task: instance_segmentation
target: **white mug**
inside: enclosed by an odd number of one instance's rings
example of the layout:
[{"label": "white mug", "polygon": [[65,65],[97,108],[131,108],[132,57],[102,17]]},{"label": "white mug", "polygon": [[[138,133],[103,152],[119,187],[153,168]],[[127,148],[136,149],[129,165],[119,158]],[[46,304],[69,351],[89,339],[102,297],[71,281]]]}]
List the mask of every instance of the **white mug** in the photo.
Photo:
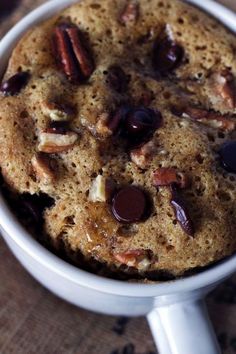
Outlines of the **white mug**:
[{"label": "white mug", "polygon": [[[42,284],[58,296],[76,305],[94,311],[114,315],[137,316],[146,315],[148,319],[156,344],[160,354],[219,354],[220,350],[215,335],[208,317],[203,298],[220,283],[236,271],[236,255],[233,256],[198,274],[177,280],[155,284],[138,284],[108,279],[87,272],[79,269],[57,257],[42,246],[21,226],[19,222],[9,209],[3,198],[0,194],[0,229],[5,240],[15,255],[25,268]],[[79,0],[52,0],[35,10],[18,23],[0,42],[0,76],[4,72],[10,55],[17,42],[30,27],[48,18],[63,8]],[[211,0],[187,0],[197,5],[216,17],[236,33],[236,14]]]}]

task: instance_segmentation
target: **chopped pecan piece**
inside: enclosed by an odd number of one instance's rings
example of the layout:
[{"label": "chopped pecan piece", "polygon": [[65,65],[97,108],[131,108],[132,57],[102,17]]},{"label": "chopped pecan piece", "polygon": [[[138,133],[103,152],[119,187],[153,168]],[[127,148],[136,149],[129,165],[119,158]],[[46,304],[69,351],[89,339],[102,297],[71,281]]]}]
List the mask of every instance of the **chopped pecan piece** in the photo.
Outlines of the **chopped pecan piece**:
[{"label": "chopped pecan piece", "polygon": [[153,174],[153,184],[155,187],[164,186],[169,186],[173,185],[173,184],[178,186],[181,188],[185,188],[188,186],[189,182],[185,174],[181,172],[176,171],[174,168],[158,168]]},{"label": "chopped pecan piece", "polygon": [[45,101],[44,103],[43,101],[42,107],[43,113],[48,116],[49,116],[52,121],[66,121],[73,117],[75,114],[75,108],[68,104],[64,103],[59,103],[56,101]]},{"label": "chopped pecan piece", "polygon": [[113,132],[109,127],[109,119],[110,117],[108,113],[105,112],[99,115],[98,120],[96,126],[96,132],[100,137],[105,138],[110,136],[114,133]]},{"label": "chopped pecan piece", "polygon": [[209,82],[211,89],[212,87],[214,95],[213,99],[215,103],[219,103],[225,106],[226,109],[234,109],[236,106],[236,94],[235,79],[233,75],[230,71],[226,69],[227,70],[222,70],[221,72],[212,74]]},{"label": "chopped pecan piece", "polygon": [[123,252],[119,253],[115,253],[114,256],[115,259],[122,264],[126,265],[129,267],[133,267],[137,268],[142,271],[145,271],[149,269],[153,263],[153,256],[152,251],[148,250],[130,250]]},{"label": "chopped pecan piece", "polygon": [[46,130],[41,132],[39,136],[39,143],[38,150],[42,152],[49,153],[55,153],[64,152],[72,148],[77,140],[78,138],[78,134],[74,132],[70,131],[65,132],[61,133],[57,133],[53,128],[50,128]]},{"label": "chopped pecan piece", "polygon": [[90,77],[94,70],[94,63],[90,53],[84,44],[81,31],[77,27],[73,25],[67,24],[63,24],[56,27],[54,31],[54,44],[58,61],[64,72],[68,78],[72,83],[78,83],[82,82]]},{"label": "chopped pecan piece", "polygon": [[123,10],[120,16],[120,21],[122,24],[126,24],[136,22],[139,16],[139,6],[137,2],[138,1],[132,0],[128,2],[128,3]]},{"label": "chopped pecan piece", "polygon": [[179,116],[186,117],[186,116],[199,122],[209,126],[213,128],[215,128],[230,132],[231,131],[235,130],[236,126],[236,119],[223,115],[218,112],[210,111],[205,110],[205,109],[194,107],[187,107],[183,108],[176,108],[172,110],[173,113]]},{"label": "chopped pecan piece", "polygon": [[147,168],[151,161],[156,151],[156,147],[152,140],[139,148],[135,149],[130,152],[130,156],[132,161],[133,162],[139,167],[142,169],[143,169]]},{"label": "chopped pecan piece", "polygon": [[38,154],[32,158],[31,163],[34,171],[38,180],[45,184],[49,184],[54,182],[56,178],[55,171],[55,161],[51,159],[47,156],[42,153]]},{"label": "chopped pecan piece", "polygon": [[112,194],[115,189],[116,185],[115,184],[112,180],[106,178],[101,175],[99,175],[93,180],[89,193],[89,200],[93,202],[105,202],[110,200]]}]

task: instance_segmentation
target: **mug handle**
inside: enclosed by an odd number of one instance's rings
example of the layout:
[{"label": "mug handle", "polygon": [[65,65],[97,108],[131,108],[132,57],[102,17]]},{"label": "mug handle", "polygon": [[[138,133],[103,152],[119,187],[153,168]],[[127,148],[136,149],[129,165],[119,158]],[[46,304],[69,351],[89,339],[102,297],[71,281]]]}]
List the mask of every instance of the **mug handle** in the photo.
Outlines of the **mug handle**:
[{"label": "mug handle", "polygon": [[204,299],[196,299],[194,300],[187,300],[182,302],[155,308],[148,316],[148,321],[156,344],[160,354],[221,354],[214,330],[210,321]]}]

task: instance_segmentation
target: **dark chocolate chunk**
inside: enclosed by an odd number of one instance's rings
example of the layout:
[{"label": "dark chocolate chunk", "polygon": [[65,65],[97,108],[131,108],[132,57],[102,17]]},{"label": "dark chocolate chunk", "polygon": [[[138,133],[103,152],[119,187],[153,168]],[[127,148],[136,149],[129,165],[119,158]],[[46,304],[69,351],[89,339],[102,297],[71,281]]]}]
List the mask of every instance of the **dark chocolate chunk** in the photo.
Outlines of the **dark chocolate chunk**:
[{"label": "dark chocolate chunk", "polygon": [[236,173],[236,141],[232,141],[224,144],[219,151],[219,153],[221,160],[222,165],[226,171],[227,170],[229,172]]},{"label": "dark chocolate chunk", "polygon": [[147,108],[140,107],[135,109],[130,110],[125,119],[124,123],[123,134],[126,139],[131,147],[139,146],[146,142],[150,140],[157,129],[161,127],[162,121],[162,116],[160,112],[156,110],[155,111],[151,109]]},{"label": "dark chocolate chunk", "polygon": [[159,111],[148,108],[140,107],[136,108],[132,108],[128,106],[121,106],[111,117],[108,126],[113,133],[114,136],[118,134],[122,137],[127,141],[129,146],[133,148],[142,144],[150,140],[156,130],[161,127],[162,121],[162,116]]},{"label": "dark chocolate chunk", "polygon": [[173,71],[180,63],[183,58],[184,54],[184,51],[182,47],[169,38],[165,37],[167,38],[160,39],[162,40],[157,39],[154,45],[152,56],[152,60],[154,69],[158,72],[162,74],[167,74]]},{"label": "dark chocolate chunk", "polygon": [[161,122],[161,117],[160,113],[150,109],[146,108],[140,108],[132,110],[128,113],[128,114],[125,121],[125,127],[128,134],[129,135],[133,137],[138,137],[146,135],[153,132],[154,131],[160,126]]},{"label": "dark chocolate chunk", "polygon": [[144,217],[148,206],[147,198],[144,192],[140,188],[133,186],[129,186],[121,189],[115,194],[112,200],[112,212],[114,216],[119,222],[124,223],[132,223],[141,221]]},{"label": "dark chocolate chunk", "polygon": [[190,216],[186,205],[184,201],[179,194],[176,188],[174,187],[173,186],[172,191],[171,204],[174,209],[176,217],[176,218],[184,232],[190,236],[194,236],[194,231],[195,233],[193,221]]},{"label": "dark chocolate chunk", "polygon": [[19,93],[23,87],[25,87],[29,80],[30,74],[27,72],[20,72],[11,77],[6,81],[2,83],[0,87],[0,91],[6,96],[11,96],[15,95]]}]

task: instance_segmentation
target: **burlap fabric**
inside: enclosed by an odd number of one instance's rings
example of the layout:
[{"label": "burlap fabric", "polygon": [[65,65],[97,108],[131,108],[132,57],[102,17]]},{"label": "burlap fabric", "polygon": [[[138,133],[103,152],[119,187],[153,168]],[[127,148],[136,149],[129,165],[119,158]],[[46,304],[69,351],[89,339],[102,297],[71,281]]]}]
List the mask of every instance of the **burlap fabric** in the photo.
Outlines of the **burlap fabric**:
[{"label": "burlap fabric", "polygon": [[[103,316],[79,309],[59,299],[40,286],[21,266],[11,254],[0,236],[0,354],[152,354],[156,353],[150,332],[145,318],[131,319]],[[221,344],[224,354],[231,354],[236,353],[236,275],[209,296],[208,303],[211,317]],[[0,0],[0,38],[16,22],[29,11],[46,0]],[[227,5],[236,11],[236,0],[221,0]]]}]

